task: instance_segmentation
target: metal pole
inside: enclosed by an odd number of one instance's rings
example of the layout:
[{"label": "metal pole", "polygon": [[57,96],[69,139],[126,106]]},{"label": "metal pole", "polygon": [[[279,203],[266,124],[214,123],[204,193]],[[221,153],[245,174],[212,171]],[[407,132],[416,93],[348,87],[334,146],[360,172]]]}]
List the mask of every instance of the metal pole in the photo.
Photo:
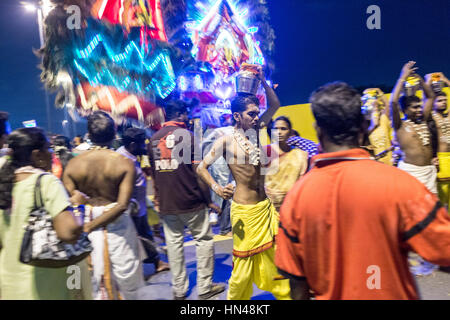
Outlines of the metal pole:
[{"label": "metal pole", "polygon": [[[44,45],[44,38],[43,17],[43,12],[41,7],[38,7],[37,11],[38,19],[39,32],[40,42],[41,49]],[[49,99],[47,91],[45,91],[46,114],[47,116],[47,128],[48,132],[51,132],[52,128],[51,124],[50,111],[50,106]]]}]

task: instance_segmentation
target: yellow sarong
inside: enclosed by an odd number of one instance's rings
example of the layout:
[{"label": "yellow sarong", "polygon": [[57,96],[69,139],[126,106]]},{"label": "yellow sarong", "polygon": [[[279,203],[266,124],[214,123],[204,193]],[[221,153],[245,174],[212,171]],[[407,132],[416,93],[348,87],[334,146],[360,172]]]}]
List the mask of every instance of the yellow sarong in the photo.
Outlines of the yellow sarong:
[{"label": "yellow sarong", "polygon": [[253,283],[255,283],[259,289],[271,292],[277,299],[284,300],[290,300],[290,288],[288,279],[280,280],[273,280],[279,276],[274,261],[274,237],[278,231],[279,215],[270,201],[267,199],[254,205],[243,205],[232,202],[230,216],[233,228],[233,269],[231,277],[229,281],[229,288],[227,296],[227,300],[250,300],[253,290]]},{"label": "yellow sarong", "polygon": [[450,152],[438,152],[439,166],[439,171],[437,175],[438,194],[441,202],[449,208],[450,206],[450,195],[449,197],[450,191]]}]

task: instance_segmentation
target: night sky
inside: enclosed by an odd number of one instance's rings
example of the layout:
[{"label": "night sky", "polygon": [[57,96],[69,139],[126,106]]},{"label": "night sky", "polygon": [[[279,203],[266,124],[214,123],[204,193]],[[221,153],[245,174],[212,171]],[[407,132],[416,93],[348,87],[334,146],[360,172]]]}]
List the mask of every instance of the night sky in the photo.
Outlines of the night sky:
[{"label": "night sky", "polygon": [[[342,80],[360,88],[374,85],[388,87],[392,87],[396,80],[403,64],[409,60],[417,61],[420,75],[441,70],[450,78],[450,0],[344,0],[267,0],[271,16],[271,21],[277,37],[276,42],[274,82],[279,84],[278,93],[283,105],[306,103],[311,92],[319,86],[329,81]],[[38,58],[33,55],[32,48],[39,48],[39,38],[36,14],[25,11],[20,5],[18,0],[0,0],[0,109],[10,113],[10,119],[13,129],[22,126],[22,121],[35,119],[40,127],[48,128],[44,91],[39,79]],[[366,26],[366,21],[369,16],[365,11],[369,5],[378,5],[381,9],[381,30],[369,30]],[[50,95],[51,121],[52,132],[63,133],[61,123],[64,118],[63,112],[53,107],[54,95]],[[85,124],[78,124],[77,128],[71,130],[70,134],[84,132]]]}]

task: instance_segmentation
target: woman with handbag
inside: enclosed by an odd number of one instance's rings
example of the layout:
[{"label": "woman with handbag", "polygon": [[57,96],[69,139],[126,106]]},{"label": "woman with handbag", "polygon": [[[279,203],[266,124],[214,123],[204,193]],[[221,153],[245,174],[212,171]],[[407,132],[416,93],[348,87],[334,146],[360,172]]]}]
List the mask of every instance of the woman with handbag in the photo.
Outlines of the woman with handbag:
[{"label": "woman with handbag", "polygon": [[[39,267],[21,262],[23,256],[25,228],[30,222],[30,214],[38,209],[51,217],[52,227],[56,233],[59,242],[75,243],[82,233],[82,226],[75,218],[70,210],[71,206],[70,200],[79,203],[83,201],[82,194],[78,193],[70,199],[61,182],[55,176],[45,173],[51,171],[52,159],[52,154],[49,149],[50,145],[43,130],[38,128],[21,128],[13,132],[8,138],[7,143],[12,150],[11,158],[0,170],[0,298],[10,300],[21,299],[31,299],[58,300],[90,298],[89,276],[86,263],[82,261],[67,267]],[[36,196],[39,192],[41,204],[36,206]],[[51,246],[44,243],[43,246]]]}]

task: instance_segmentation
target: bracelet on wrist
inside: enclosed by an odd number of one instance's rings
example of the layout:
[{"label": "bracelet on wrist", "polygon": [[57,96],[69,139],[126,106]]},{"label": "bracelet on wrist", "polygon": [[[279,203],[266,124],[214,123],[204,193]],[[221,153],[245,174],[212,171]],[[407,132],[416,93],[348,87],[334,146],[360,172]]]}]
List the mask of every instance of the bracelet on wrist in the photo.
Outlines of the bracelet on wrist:
[{"label": "bracelet on wrist", "polygon": [[216,183],[215,182],[212,186],[212,189],[217,195],[220,189],[220,186]]}]

